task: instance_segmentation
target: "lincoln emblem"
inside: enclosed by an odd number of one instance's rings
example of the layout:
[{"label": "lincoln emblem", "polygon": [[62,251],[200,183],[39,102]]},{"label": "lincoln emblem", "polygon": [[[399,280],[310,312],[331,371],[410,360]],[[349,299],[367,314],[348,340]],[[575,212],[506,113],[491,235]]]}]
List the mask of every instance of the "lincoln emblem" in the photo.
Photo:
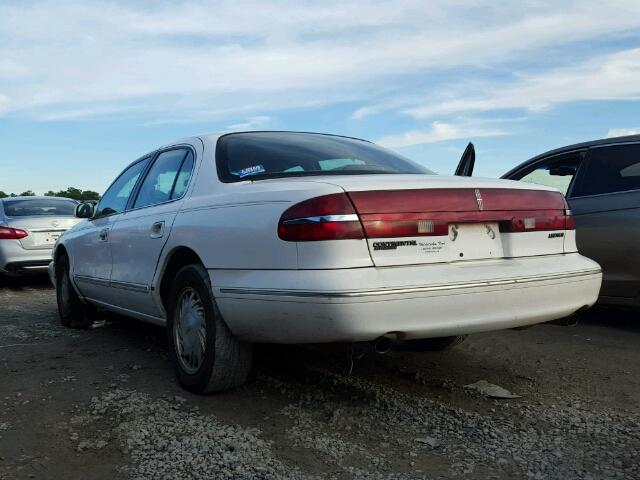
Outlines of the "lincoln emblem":
[{"label": "lincoln emblem", "polygon": [[478,206],[479,210],[483,211],[483,200],[479,189],[475,189],[475,193],[476,199]]}]

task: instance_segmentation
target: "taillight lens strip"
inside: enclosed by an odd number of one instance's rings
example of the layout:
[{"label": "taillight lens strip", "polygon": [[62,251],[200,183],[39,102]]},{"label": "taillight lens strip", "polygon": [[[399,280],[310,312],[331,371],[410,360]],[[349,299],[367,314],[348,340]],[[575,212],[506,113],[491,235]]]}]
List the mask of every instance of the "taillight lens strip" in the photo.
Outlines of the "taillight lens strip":
[{"label": "taillight lens strip", "polygon": [[364,239],[364,234],[360,221],[326,221],[312,222],[290,223],[281,222],[278,227],[278,234],[281,239],[287,241],[298,241],[302,242],[307,241],[335,240],[350,239]]},{"label": "taillight lens strip", "polygon": [[361,215],[361,220],[367,238],[385,238],[419,236],[443,236],[448,235],[449,224],[480,223],[499,223],[500,231],[507,233],[560,230],[570,229],[569,222],[564,210],[502,211],[449,212],[419,213],[377,214],[369,214]]},{"label": "taillight lens strip", "polygon": [[429,189],[384,190],[348,192],[349,197],[360,214],[392,213],[403,212],[452,212],[493,211],[522,211],[530,209],[532,205],[541,210],[562,209],[567,207],[563,195],[559,192],[523,189],[485,188],[433,188]]},{"label": "taillight lens strip", "polygon": [[[498,222],[501,232],[509,233],[575,229],[575,225],[566,201],[559,192],[500,189],[474,189],[456,189],[421,189],[396,191],[369,191],[332,194],[312,198],[293,205],[282,214],[278,227],[278,236],[285,241],[306,241],[427,236],[448,236],[449,224]],[[530,206],[535,205],[537,209],[531,211]]]},{"label": "taillight lens strip", "polygon": [[291,207],[283,213],[278,226],[278,236],[284,241],[314,241],[352,239],[364,239],[364,234],[360,220],[348,196],[343,194],[331,194],[306,200]]},{"label": "taillight lens strip", "polygon": [[284,219],[282,223],[287,225],[296,224],[317,223],[328,222],[343,222],[354,221],[358,222],[359,218],[357,214],[347,214],[345,215],[329,215],[313,216],[291,219],[285,220]]}]

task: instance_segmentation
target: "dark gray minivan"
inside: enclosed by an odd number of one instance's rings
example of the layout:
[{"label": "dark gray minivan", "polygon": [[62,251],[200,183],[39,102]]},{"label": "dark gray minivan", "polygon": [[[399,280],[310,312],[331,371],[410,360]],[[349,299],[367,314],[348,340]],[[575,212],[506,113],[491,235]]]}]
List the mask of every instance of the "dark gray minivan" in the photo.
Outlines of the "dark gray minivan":
[{"label": "dark gray minivan", "polygon": [[[580,253],[598,262],[603,269],[603,281],[598,304],[640,307],[640,134],[592,141],[563,147],[539,155],[523,163],[504,174],[501,178],[516,180],[556,187],[565,194],[576,222],[576,239]],[[456,171],[456,175],[471,176],[476,155],[470,143]]]}]

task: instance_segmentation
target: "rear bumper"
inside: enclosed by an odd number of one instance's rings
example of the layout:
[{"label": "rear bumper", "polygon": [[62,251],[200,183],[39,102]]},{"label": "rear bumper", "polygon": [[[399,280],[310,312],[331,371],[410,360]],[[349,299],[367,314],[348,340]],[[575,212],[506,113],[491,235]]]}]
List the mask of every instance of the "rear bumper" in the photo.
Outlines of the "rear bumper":
[{"label": "rear bumper", "polygon": [[218,305],[231,330],[240,338],[250,341],[277,343],[312,343],[372,340],[389,332],[401,339],[422,338],[464,334],[530,325],[563,317],[596,302],[601,282],[600,268],[596,263],[577,254],[568,254],[529,258],[401,267],[292,271],[210,271]]},{"label": "rear bumper", "polygon": [[48,248],[47,249],[29,250],[22,248],[17,240],[3,240],[0,246],[0,272],[9,275],[21,275],[33,273],[45,273],[52,256],[52,249]]}]

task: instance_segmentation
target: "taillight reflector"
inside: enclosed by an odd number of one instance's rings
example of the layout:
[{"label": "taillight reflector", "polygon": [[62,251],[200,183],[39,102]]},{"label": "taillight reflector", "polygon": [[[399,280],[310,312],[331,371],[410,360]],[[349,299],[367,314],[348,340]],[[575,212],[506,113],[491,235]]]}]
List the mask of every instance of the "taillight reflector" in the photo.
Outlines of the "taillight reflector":
[{"label": "taillight reflector", "polygon": [[286,210],[281,217],[278,227],[278,235],[282,240],[291,241],[310,241],[352,239],[361,239],[365,237],[360,221],[354,207],[345,193],[340,194],[333,194],[312,198],[299,203]]},{"label": "taillight reflector", "polygon": [[512,233],[519,232],[565,230],[566,219],[564,210],[551,210],[547,211],[537,211],[523,212],[507,220],[500,223],[500,231]]},{"label": "taillight reflector", "polygon": [[544,211],[535,210],[522,212],[506,211],[447,212],[426,213],[376,214],[360,215],[366,237],[371,238],[413,237],[422,236],[447,236],[450,224],[479,223],[499,223],[500,232],[509,233],[559,230],[570,229],[566,225],[568,221],[572,221],[571,217],[566,217],[563,210],[552,210]]},{"label": "taillight reflector", "polygon": [[20,239],[24,238],[28,236],[28,232],[24,230],[7,227],[0,227],[0,239]]},{"label": "taillight reflector", "polygon": [[575,220],[570,210],[566,210],[565,213],[565,230],[575,230],[576,226],[575,224]]}]

